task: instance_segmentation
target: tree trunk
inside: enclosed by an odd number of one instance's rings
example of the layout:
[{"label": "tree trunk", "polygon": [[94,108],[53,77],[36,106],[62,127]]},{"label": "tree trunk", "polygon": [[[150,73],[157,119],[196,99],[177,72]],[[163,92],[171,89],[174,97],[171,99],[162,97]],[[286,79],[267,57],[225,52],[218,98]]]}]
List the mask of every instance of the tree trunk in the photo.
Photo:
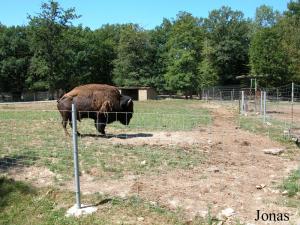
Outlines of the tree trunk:
[{"label": "tree trunk", "polygon": [[12,95],[12,100],[15,101],[21,101],[22,92],[13,92]]}]

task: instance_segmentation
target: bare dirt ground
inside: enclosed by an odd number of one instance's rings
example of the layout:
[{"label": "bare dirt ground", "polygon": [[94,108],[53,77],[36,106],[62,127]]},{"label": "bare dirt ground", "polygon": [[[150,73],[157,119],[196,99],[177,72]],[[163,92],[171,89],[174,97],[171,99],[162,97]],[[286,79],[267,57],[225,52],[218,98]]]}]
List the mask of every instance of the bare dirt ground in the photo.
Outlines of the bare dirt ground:
[{"label": "bare dirt ground", "polygon": [[[300,216],[299,209],[283,206],[280,201],[282,195],[276,188],[288,174],[291,170],[296,169],[299,163],[299,155],[295,156],[294,161],[282,156],[275,156],[264,154],[262,150],[268,148],[280,147],[284,148],[281,144],[273,141],[266,137],[258,135],[239,129],[234,121],[234,112],[215,104],[201,105],[211,110],[215,122],[208,128],[201,128],[187,132],[151,132],[151,135],[138,135],[129,139],[111,138],[105,141],[113,143],[142,145],[146,144],[157,145],[173,144],[178,145],[194,145],[199,147],[199,151],[204,151],[208,159],[202,164],[188,170],[178,169],[155,175],[129,175],[117,180],[102,180],[89,174],[82,174],[81,179],[81,189],[83,193],[92,193],[97,192],[124,197],[135,195],[147,200],[154,204],[158,204],[173,210],[180,209],[185,213],[187,220],[192,219],[196,216],[206,216],[209,207],[212,215],[217,215],[220,211],[229,207],[236,212],[223,224],[236,224],[238,220],[242,223],[261,224],[269,224],[265,222],[256,222],[256,209],[268,213],[290,213],[290,221],[296,221]],[[74,186],[71,181],[61,188],[73,190]],[[19,176],[19,180],[31,175]],[[257,185],[266,186],[261,189],[257,189]],[[42,175],[36,172],[35,178]],[[48,172],[50,179],[54,177]]]},{"label": "bare dirt ground", "polygon": [[[239,130],[233,120],[233,113],[223,107],[208,104],[204,105],[214,113],[214,123],[210,128],[187,132],[163,132],[153,133],[153,137],[146,137],[140,136],[136,138],[122,139],[112,138],[107,141],[125,144],[175,144],[179,145],[194,144],[200,144],[201,151],[206,151],[208,156],[206,163],[191,170],[180,170],[168,171],[162,175],[142,176],[127,176],[120,180],[114,180],[102,182],[98,180],[94,181],[93,177],[89,175],[82,175],[82,190],[88,192],[101,192],[125,197],[130,195],[137,194],[143,198],[172,209],[181,208],[186,214],[188,218],[205,215],[210,206],[213,216],[222,210],[229,207],[234,209],[236,213],[226,224],[235,224],[237,220],[243,222],[255,223],[256,213],[258,209],[263,212],[290,213],[292,221],[298,217],[295,209],[281,206],[275,203],[281,195],[276,188],[282,181],[283,177],[288,175],[289,171],[297,168],[298,164],[297,160],[291,161],[282,157],[266,155],[261,151],[266,148],[282,147],[279,143],[273,142],[269,138],[253,134],[247,131]],[[256,186],[262,184],[267,186],[262,189],[257,189]]]},{"label": "bare dirt ground", "polygon": [[29,166],[27,167],[17,167],[11,168],[6,170],[5,174],[12,177],[16,180],[28,181],[33,185],[37,187],[46,187],[53,184],[55,176],[55,173],[51,172],[49,169],[45,168],[37,167],[33,166]]}]

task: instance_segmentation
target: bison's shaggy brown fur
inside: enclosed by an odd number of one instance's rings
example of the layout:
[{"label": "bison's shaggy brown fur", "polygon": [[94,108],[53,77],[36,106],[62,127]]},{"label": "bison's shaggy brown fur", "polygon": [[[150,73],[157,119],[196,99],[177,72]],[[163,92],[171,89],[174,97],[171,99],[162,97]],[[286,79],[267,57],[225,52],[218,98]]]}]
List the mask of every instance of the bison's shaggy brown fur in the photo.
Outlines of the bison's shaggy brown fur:
[{"label": "bison's shaggy brown fur", "polygon": [[[110,105],[111,106],[115,106],[115,108],[111,108],[110,112],[111,111],[117,111],[120,109],[119,106],[120,97],[121,97],[119,90],[116,87],[108,85],[102,84],[86,84],[88,85],[84,85],[76,87],[69,92],[63,95],[59,102],[64,99],[67,98],[73,99],[74,97],[87,98],[92,99],[92,104],[90,107],[95,111],[109,111],[104,109],[103,107],[104,105],[106,106]],[[103,109],[101,110],[102,107]]]},{"label": "bison's shaggy brown fur", "polygon": [[[77,114],[77,118],[79,121],[83,118],[89,117],[95,120],[95,125],[98,130],[99,131],[104,134],[105,133],[104,129],[106,124],[118,120],[123,124],[128,124],[132,116],[133,108],[133,104],[131,98],[127,96],[121,95],[119,91],[116,87],[108,85],[102,84],[89,84],[85,85],[79,86],[69,92],[63,95],[58,101],[57,107],[60,112],[63,119],[63,127],[67,135],[66,125],[68,121],[71,121],[71,114],[70,114],[72,102],[76,105]],[[110,112],[116,112],[116,115],[114,115]],[[122,113],[127,113],[123,115]],[[129,116],[128,111],[130,114]]]}]

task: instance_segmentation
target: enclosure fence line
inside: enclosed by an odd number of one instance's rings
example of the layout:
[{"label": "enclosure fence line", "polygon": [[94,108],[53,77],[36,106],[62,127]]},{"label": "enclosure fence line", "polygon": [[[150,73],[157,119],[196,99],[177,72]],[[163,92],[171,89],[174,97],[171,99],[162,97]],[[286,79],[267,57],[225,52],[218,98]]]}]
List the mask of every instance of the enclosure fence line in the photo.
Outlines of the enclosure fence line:
[{"label": "enclosure fence line", "polygon": [[[144,112],[138,111],[133,114],[133,118],[127,127],[117,122],[107,125],[107,135],[100,135],[95,128],[94,122],[90,120],[82,120],[79,125],[77,121],[74,105],[72,111],[72,137],[65,136],[62,127],[59,111],[39,108],[32,110],[21,104],[16,107],[9,104],[0,107],[0,174],[5,174],[23,180],[24,176],[30,183],[33,178],[39,180],[47,185],[72,186],[77,207],[82,206],[80,193],[85,189],[84,182],[88,182],[80,176],[96,172],[105,178],[117,177],[128,172],[135,174],[132,169],[138,168],[137,176],[145,171],[141,166],[143,154],[149,154],[154,151],[154,162],[153,171],[159,171],[165,168],[170,168],[174,165],[186,167],[190,162],[179,162],[179,158],[189,158],[189,153],[184,151],[185,146],[205,146],[211,143],[217,136],[224,137],[224,131],[212,129],[212,115],[199,112],[191,113],[188,108],[181,112],[176,113]],[[120,160],[125,160],[125,169],[119,169],[118,164],[114,157],[119,157],[119,154],[124,155]],[[165,165],[157,160],[155,154],[164,159]],[[145,153],[141,153],[140,148],[146,148]],[[164,146],[161,153],[157,146]],[[86,112],[89,116],[96,112]],[[78,129],[83,135],[77,135]],[[233,119],[233,115],[226,117]],[[117,113],[118,118],[122,113]],[[128,155],[134,157],[124,157]],[[152,158],[153,154],[148,156]]]},{"label": "enclosure fence line", "polygon": [[[202,159],[202,153],[211,146],[223,145],[229,135],[235,136],[245,128],[255,132],[256,127],[247,128],[245,124],[249,121],[243,120],[250,118],[243,115],[218,116],[218,120],[235,122],[232,128],[222,126],[214,126],[214,118],[213,114],[191,113],[187,110],[181,113],[156,113],[138,111],[134,113],[133,118],[128,126],[124,126],[118,123],[109,124],[107,128],[107,136],[99,135],[92,120],[85,120],[78,123],[75,105],[72,106],[72,137],[66,137],[62,129],[60,116],[58,110],[36,110],[12,109],[9,104],[6,108],[0,110],[0,174],[9,172],[11,177],[17,177],[23,173],[31,179],[33,177],[39,181],[53,178],[53,183],[46,184],[71,188],[74,193],[74,201],[77,208],[82,208],[85,197],[82,191],[88,189],[87,178],[112,180],[126,175],[135,176],[134,181],[138,183],[142,176],[175,168],[188,168],[192,165],[197,165]],[[247,93],[244,91],[244,99],[245,103],[242,110],[249,114],[246,110],[247,99]],[[138,186],[133,186],[132,192],[139,196],[140,192]],[[267,94],[259,94],[266,100],[259,103],[267,102]],[[281,132],[285,128],[281,123],[277,130]],[[86,112],[89,116],[96,112]],[[270,133],[268,126],[265,133]],[[43,177],[49,172],[49,177]],[[78,136],[77,131],[83,132]]]},{"label": "enclosure fence line", "polygon": [[269,129],[282,127],[281,133],[282,133],[289,138],[300,141],[300,85],[296,84],[293,82],[288,84],[276,87],[260,87],[256,86],[248,88],[236,87],[213,87],[202,90],[202,100],[211,101],[215,101],[229,106],[229,104],[234,105],[238,104],[237,110],[238,109],[242,117],[244,116],[255,119],[256,118],[257,122],[262,121],[263,126],[269,126]]},{"label": "enclosure fence line", "polygon": [[296,101],[300,98],[300,89],[299,91],[300,86],[292,82],[293,83],[277,87],[256,87],[258,86],[252,87],[252,86],[248,88],[249,87],[231,86],[216,86],[202,89],[202,99],[205,100],[219,100],[224,101],[229,100],[233,101],[234,100],[238,100],[242,97],[240,96],[242,89],[250,95],[254,96],[255,92],[259,91],[266,91],[268,94],[268,99],[276,100],[278,101],[291,100],[292,96],[292,94]]}]

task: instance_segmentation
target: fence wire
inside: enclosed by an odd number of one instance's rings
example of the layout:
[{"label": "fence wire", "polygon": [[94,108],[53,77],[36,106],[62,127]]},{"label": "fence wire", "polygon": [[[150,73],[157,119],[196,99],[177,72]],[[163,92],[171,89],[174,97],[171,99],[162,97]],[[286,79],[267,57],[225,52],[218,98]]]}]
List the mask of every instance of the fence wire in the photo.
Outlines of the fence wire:
[{"label": "fence wire", "polygon": [[237,86],[228,87],[216,86],[217,87],[213,87],[205,89],[202,92],[202,99],[207,100],[213,100],[228,101],[239,100],[241,88]]},{"label": "fence wire", "polygon": [[[266,116],[267,122],[279,123],[284,124],[284,127],[290,127],[287,129],[300,129],[300,85],[292,83],[283,86],[268,88],[250,88],[228,87],[214,87],[203,90],[202,95],[202,100],[212,101],[216,101],[228,104],[229,103],[235,104],[239,104],[238,108],[241,110],[241,104],[244,104],[243,109],[245,114],[252,116],[263,117],[263,107],[264,103],[263,98],[263,92],[266,91]],[[242,98],[242,91],[243,93],[243,101]]]},{"label": "fence wire", "polygon": [[[246,147],[250,144],[246,140],[249,135],[246,131],[268,136],[280,140],[287,138],[285,131],[289,125],[269,119],[270,125],[263,124],[259,116],[250,113],[246,116],[237,113],[229,114],[213,114],[208,111],[202,111],[198,114],[192,113],[150,113],[138,111],[134,113],[130,122],[126,127],[118,122],[106,124],[105,135],[99,133],[95,127],[106,122],[98,120],[94,123],[94,112],[84,112],[92,118],[83,119],[76,125],[81,136],[78,136],[78,150],[81,193],[89,193],[95,190],[122,195],[124,190],[139,195],[141,190],[139,186],[139,179],[147,177],[151,180],[152,176],[175,170],[192,170],[206,160],[213,160],[214,155],[221,154],[224,149],[231,149],[233,144]],[[5,174],[14,178],[38,183],[40,185],[53,185],[74,190],[73,179],[73,161],[72,138],[65,135],[62,125],[62,118],[57,110],[29,110],[13,109],[8,108],[0,110],[0,174]],[[130,184],[125,183],[126,187],[118,185],[116,191],[108,186],[92,186],[91,183],[97,184],[110,184],[125,177],[130,180]],[[121,113],[105,113],[106,117],[114,116],[118,117]],[[251,93],[248,103],[256,100]],[[260,146],[255,149],[251,145],[251,150],[258,151]],[[68,123],[67,128],[71,135],[71,129]],[[212,104],[217,110],[219,106]]]},{"label": "fence wire", "polygon": [[[61,122],[61,118],[57,110],[0,110],[0,171],[5,173],[9,170],[28,166],[45,167],[49,168],[52,172],[61,174],[67,177],[71,175],[73,163],[72,152],[72,141],[70,137],[66,136],[63,130]],[[79,149],[83,167],[87,166],[96,159],[104,168],[106,164],[105,159],[101,158],[104,154],[102,149],[109,149],[113,152],[115,147],[122,151],[122,145],[135,146],[138,142],[138,146],[147,145],[153,146],[167,144],[171,146],[189,144],[196,144],[207,143],[209,136],[195,138],[194,136],[189,137],[190,133],[196,131],[205,131],[209,135],[209,130],[212,123],[211,115],[172,114],[152,113],[142,113],[136,112],[128,126],[115,122],[106,126],[106,135],[101,135],[97,130],[93,120],[89,119],[83,119],[78,123],[79,139]],[[71,129],[68,123],[67,128],[70,134]]]}]

